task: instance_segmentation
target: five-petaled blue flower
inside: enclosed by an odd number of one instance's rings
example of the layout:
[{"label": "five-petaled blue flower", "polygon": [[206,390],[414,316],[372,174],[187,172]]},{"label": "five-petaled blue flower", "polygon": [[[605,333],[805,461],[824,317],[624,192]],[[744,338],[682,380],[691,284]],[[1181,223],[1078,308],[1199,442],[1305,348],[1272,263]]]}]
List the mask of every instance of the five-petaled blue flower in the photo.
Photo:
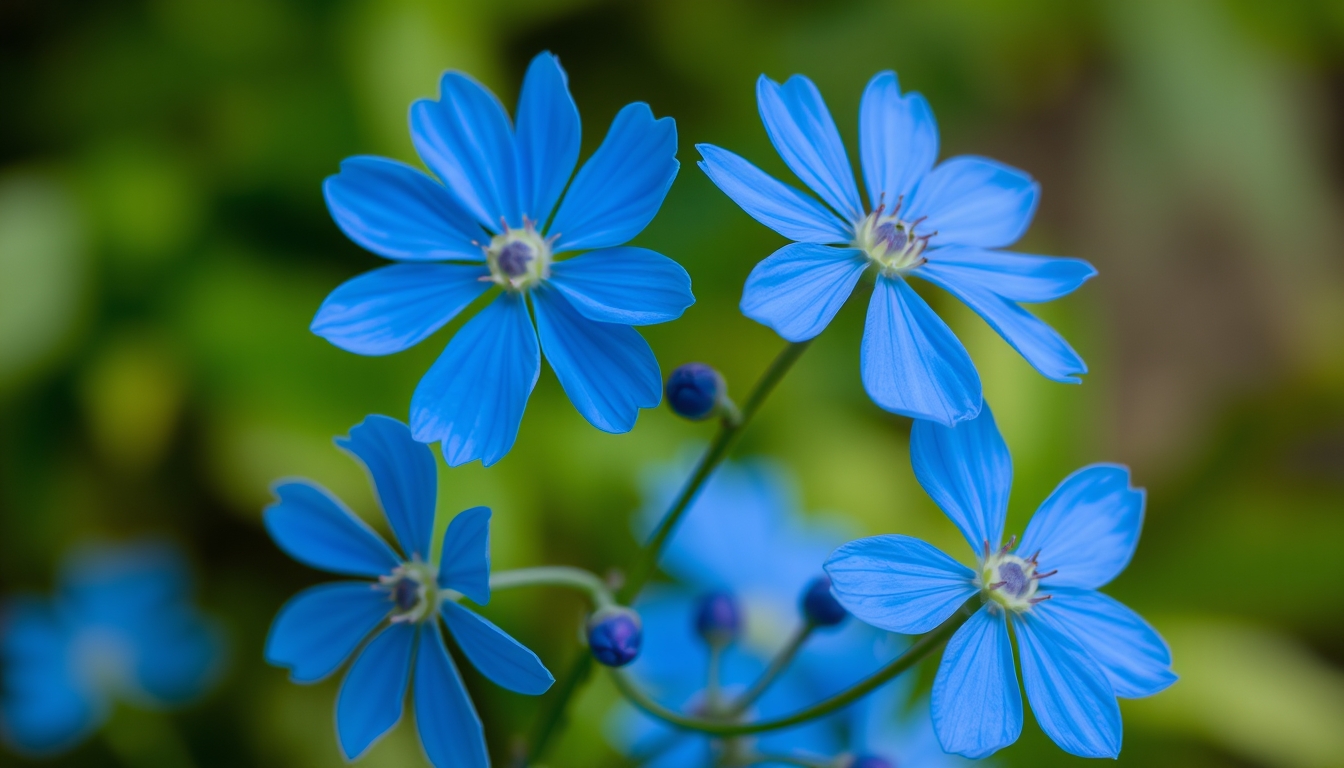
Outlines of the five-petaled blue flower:
[{"label": "five-petaled blue flower", "polygon": [[265,511],[265,525],[276,543],[298,561],[333,573],[376,578],[377,582],[351,581],[322,584],[301,592],[283,607],[272,625],[266,648],[267,661],[291,669],[291,680],[313,683],[333,673],[378,626],[383,628],[365,644],[344,678],[335,708],[340,747],[348,758],[355,759],[400,719],[407,686],[414,672],[414,704],[421,743],[434,766],[489,766],[482,725],[444,643],[437,618],[441,616],[464,655],[490,680],[511,690],[536,696],[549,688],[554,679],[535,654],[490,622],[457,602],[463,596],[481,605],[489,602],[489,508],[475,507],[456,515],[447,528],[437,569],[429,561],[437,487],[436,467],[431,449],[415,441],[406,425],[385,416],[370,416],[337,443],[366,465],[388,522],[405,555],[398,554],[384,540],[322,488],[307,482],[286,482],[275,487],[279,500]]},{"label": "five-petaled blue flower", "polygon": [[189,602],[190,584],[185,563],[177,550],[161,542],[146,541],[123,545],[88,546],[70,554],[62,568],[54,601],[20,597],[9,604],[0,619],[0,733],[8,744],[25,753],[48,754],[73,746],[106,721],[114,699],[156,708],[180,704],[200,694],[218,677],[224,655],[223,639],[218,629]]},{"label": "five-petaled blue flower", "polygon": [[1012,476],[1011,459],[988,407],[977,418],[950,428],[917,420],[912,435],[912,463],[919,482],[960,530],[979,558],[974,571],[922,541],[897,534],[857,540],[839,548],[826,563],[836,596],[857,617],[880,628],[912,635],[932,630],[977,595],[983,605],[951,638],[935,678],[931,706],[936,733],[945,750],[978,759],[1014,742],[1022,731],[1023,715],[1008,626],[1010,619],[1018,641],[1024,686],[1039,725],[1063,750],[1086,757],[1117,757],[1123,728],[1116,699],[1153,695],[1175,682],[1169,649],[1157,632],[1132,610],[1097,591],[1125,569],[1137,545],[1144,512],[1145,492],[1130,487],[1126,467],[1095,463],[1068,476],[1035,513],[1020,542],[1001,543]]},{"label": "five-petaled blue flower", "polygon": [[[442,443],[444,457],[452,467],[480,458],[487,467],[506,455],[514,443],[527,401],[539,375],[542,349],[575,408],[595,427],[614,434],[631,430],[640,408],[656,407],[662,398],[658,360],[633,326],[672,321],[694,302],[687,273],[675,262],[648,249],[621,246],[643,230],[658,210],[678,170],[675,122],[670,118],[655,119],[647,103],[633,103],[620,110],[602,144],[573,179],[552,220],[551,215],[576,165],[580,142],[580,118],[557,58],[544,52],[532,60],[519,99],[516,128],[494,95],[462,72],[444,73],[439,101],[419,100],[410,109],[411,134],[418,154],[439,180],[401,163],[378,157],[352,157],[323,185],[330,213],[347,236],[368,250],[398,262],[352,279],[329,294],[312,321],[312,331],[345,350],[373,356],[401,351],[425,339],[494,285],[503,290],[486,308],[463,326],[420,382],[411,402],[411,424],[416,440]],[[557,253],[591,250],[578,258],[555,261]],[[526,300],[529,295],[537,319],[534,331]]]},{"label": "five-petaled blue flower", "polygon": [[1087,366],[1061,336],[1018,304],[1050,301],[1070,293],[1096,272],[1086,261],[1003,252],[1027,230],[1036,208],[1039,187],[1026,173],[985,158],[959,155],[934,168],[939,137],[930,106],[919,93],[901,95],[894,72],[875,75],[863,95],[859,124],[860,157],[871,206],[864,210],[840,134],[815,85],[803,76],[795,75],[782,86],[762,75],[756,87],[760,114],[770,139],[785,162],[831,209],[769,176],[739,156],[712,145],[700,144],[701,167],[720,189],[757,220],[795,242],[778,250],[752,269],[741,300],[741,311],[794,343],[813,338],[827,326],[870,264],[878,271],[861,348],[861,379],[872,400],[888,411],[948,425],[974,417],[983,406],[979,375],[960,341],[904,279],[914,275],[948,290],[979,314],[1042,374],[1056,381],[1077,383]]}]

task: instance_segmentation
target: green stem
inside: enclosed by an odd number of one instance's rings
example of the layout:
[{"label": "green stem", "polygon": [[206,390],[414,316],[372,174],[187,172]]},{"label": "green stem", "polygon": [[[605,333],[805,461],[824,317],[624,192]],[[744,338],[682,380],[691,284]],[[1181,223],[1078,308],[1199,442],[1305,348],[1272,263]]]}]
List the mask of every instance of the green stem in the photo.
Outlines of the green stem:
[{"label": "green stem", "polygon": [[728,715],[737,715],[743,712],[765,692],[779,674],[788,666],[816,627],[810,622],[804,622],[790,639],[788,643],[775,657],[768,668],[755,682],[728,710]]},{"label": "green stem", "polygon": [[615,601],[609,588],[599,577],[590,572],[579,568],[567,566],[544,566],[503,571],[492,574],[490,578],[490,587],[492,591],[531,586],[558,586],[574,589],[585,593],[596,610],[614,605]]},{"label": "green stem", "polygon": [[938,627],[916,640],[907,651],[871,676],[840,693],[785,717],[749,723],[723,721],[686,716],[662,706],[640,689],[624,670],[611,669],[613,681],[624,696],[648,714],[673,726],[721,737],[735,736],[777,730],[813,720],[845,707],[912,667],[947,640],[972,613],[968,604]]},{"label": "green stem", "polygon": [[706,676],[707,680],[705,691],[705,706],[710,711],[716,711],[720,704],[720,668],[724,647],[723,643],[711,643],[709,651]]}]

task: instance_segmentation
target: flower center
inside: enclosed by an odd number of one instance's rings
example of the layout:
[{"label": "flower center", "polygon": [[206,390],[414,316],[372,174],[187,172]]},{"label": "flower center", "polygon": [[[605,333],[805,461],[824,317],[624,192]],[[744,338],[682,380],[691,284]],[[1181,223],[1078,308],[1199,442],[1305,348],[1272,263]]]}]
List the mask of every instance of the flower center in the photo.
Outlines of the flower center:
[{"label": "flower center", "polygon": [[1049,595],[1037,596],[1040,579],[1053,575],[1054,571],[1043,573],[1038,572],[1037,553],[1026,559],[1010,552],[1017,541],[1015,536],[1010,542],[997,552],[989,554],[989,546],[986,542],[987,555],[983,558],[976,582],[982,593],[982,599],[1020,613],[1026,611],[1033,605],[1049,598]]},{"label": "flower center", "polygon": [[392,573],[379,578],[379,586],[387,591],[389,599],[393,604],[391,622],[421,622],[432,616],[439,599],[437,583],[433,570],[428,564],[417,560],[412,560],[397,567]]},{"label": "flower center", "polygon": [[484,248],[491,275],[488,279],[507,289],[520,291],[529,289],[541,280],[549,277],[549,269],[552,259],[551,243],[554,238],[544,238],[535,230],[535,223],[525,219],[523,229],[512,229],[505,226],[503,232],[493,237],[488,245]]},{"label": "flower center", "polygon": [[927,261],[921,255],[927,246],[929,238],[937,233],[917,234],[915,229],[923,218],[908,222],[899,217],[900,202],[888,213],[885,204],[881,204],[856,227],[853,247],[858,248],[885,273],[901,273],[914,269]]}]

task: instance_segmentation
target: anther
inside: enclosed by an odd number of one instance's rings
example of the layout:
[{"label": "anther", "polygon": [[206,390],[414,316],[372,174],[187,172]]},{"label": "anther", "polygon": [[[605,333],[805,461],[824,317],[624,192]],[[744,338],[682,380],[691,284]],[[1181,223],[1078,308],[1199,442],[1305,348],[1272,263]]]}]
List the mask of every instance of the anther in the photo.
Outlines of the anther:
[{"label": "anther", "polygon": [[1052,598],[1053,596],[1052,594],[1048,594],[1043,596],[1031,598],[1027,601],[1033,605],[1043,602]]},{"label": "anther", "polygon": [[994,590],[998,589],[1006,585],[1009,582],[1005,581],[1000,581],[989,585],[988,589]]},{"label": "anther", "polygon": [[1032,578],[1037,579],[1043,579],[1058,573],[1058,569],[1055,569],[1048,572],[1042,573],[1037,573],[1033,574]]}]

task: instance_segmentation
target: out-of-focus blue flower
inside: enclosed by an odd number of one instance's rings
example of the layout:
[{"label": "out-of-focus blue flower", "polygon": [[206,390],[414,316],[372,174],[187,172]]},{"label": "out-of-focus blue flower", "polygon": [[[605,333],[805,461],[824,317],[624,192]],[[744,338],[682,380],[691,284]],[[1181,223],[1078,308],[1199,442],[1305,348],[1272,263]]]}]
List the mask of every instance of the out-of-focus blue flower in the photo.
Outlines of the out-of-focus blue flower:
[{"label": "out-of-focus blue flower", "polygon": [[786,164],[826,205],[770,177],[739,156],[710,144],[697,145],[704,159],[699,164],[719,188],[757,220],[794,241],[758,264],[746,281],[741,311],[794,343],[815,337],[826,327],[870,264],[878,270],[861,349],[861,378],[870,397],[887,411],[949,425],[975,416],[983,405],[980,378],[961,342],[904,279],[915,275],[946,289],[978,313],[1041,373],[1054,381],[1076,382],[1087,366],[1060,335],[1019,305],[1053,300],[1073,291],[1096,272],[1086,261],[1003,252],[1026,232],[1035,211],[1040,187],[1026,173],[986,158],[959,155],[933,167],[938,151],[938,129],[927,101],[918,93],[901,94],[894,72],[876,74],[864,92],[860,113],[860,156],[870,207],[863,208],[849,161],[833,119],[813,82],[797,74],[781,86],[762,75],[757,84],[758,107],[768,135]]},{"label": "out-of-focus blue flower", "polygon": [[911,459],[918,481],[959,528],[979,559],[974,571],[922,541],[898,534],[852,541],[837,550],[826,565],[838,598],[857,618],[889,631],[916,634],[932,630],[977,595],[984,605],[951,637],[937,673],[931,703],[935,730],[945,750],[978,759],[1014,742],[1021,732],[1023,713],[1008,630],[1010,620],[1017,636],[1025,690],[1039,725],[1065,752],[1088,757],[1116,757],[1120,751],[1122,726],[1117,699],[1154,695],[1175,681],[1168,648],[1157,632],[1132,610],[1097,591],[1126,567],[1138,543],[1145,503],[1144,490],[1131,488],[1128,468],[1096,463],[1068,476],[1037,511],[1020,542],[1001,543],[1012,476],[1011,457],[987,407],[979,417],[951,428],[917,421],[912,434]]},{"label": "out-of-focus blue flower", "polygon": [[[655,119],[647,103],[633,103],[620,110],[602,144],[576,175],[551,218],[577,162],[580,144],[580,118],[557,58],[544,52],[532,60],[520,93],[515,126],[495,96],[465,73],[445,72],[438,101],[420,100],[410,108],[411,135],[421,159],[439,178],[386,158],[350,157],[323,186],[329,209],[340,229],[360,246],[396,262],[345,282],[328,296],[312,321],[312,331],[345,350],[379,356],[405,350],[439,329],[494,285],[503,291],[459,331],[416,388],[411,405],[411,425],[417,441],[441,441],[445,459],[452,467],[480,458],[487,467],[502,458],[513,445],[528,398],[538,378],[542,350],[576,409],[595,427],[614,434],[631,430],[640,408],[656,407],[662,397],[659,366],[647,342],[631,327],[671,321],[694,302],[687,272],[673,261],[648,249],[621,246],[644,229],[658,210],[678,170],[675,124],[671,118]],[[577,258],[555,261],[558,253],[589,250]]]},{"label": "out-of-focus blue flower", "polygon": [[[833,547],[846,538],[843,529],[801,517],[788,475],[772,464],[757,461],[724,464],[706,485],[681,522],[664,555],[662,567],[684,585],[649,590],[637,606],[644,621],[644,651],[630,669],[661,703],[688,712],[703,704],[709,650],[697,627],[702,594],[719,592],[736,596],[744,624],[738,640],[724,648],[720,670],[724,696],[737,696],[753,683],[803,620],[799,601]],[[859,621],[841,628],[817,630],[787,670],[750,711],[764,718],[787,715],[838,691],[876,670],[899,646]],[[610,732],[613,743],[647,765],[662,768],[709,764],[712,741],[669,729],[631,709],[620,711]],[[766,752],[829,755],[844,749],[842,721],[839,716],[756,737],[758,748]],[[666,467],[648,476],[645,505],[636,523],[641,534],[653,527],[685,473]]]},{"label": "out-of-focus blue flower", "polygon": [[274,488],[279,500],[265,510],[265,527],[280,548],[302,563],[334,573],[378,580],[325,583],[303,591],[283,606],[272,625],[265,650],[268,662],[290,669],[293,681],[308,684],[330,676],[364,643],[343,681],[335,709],[340,746],[348,759],[356,759],[400,720],[407,687],[414,674],[413,698],[421,744],[434,766],[489,766],[482,725],[444,641],[437,619],[441,616],[461,651],[488,679],[510,690],[534,696],[548,690],[554,679],[535,654],[492,623],[457,602],[463,596],[481,605],[490,601],[489,508],[477,507],[461,512],[448,524],[438,567],[429,562],[438,478],[431,449],[413,439],[407,426],[389,417],[369,416],[336,443],[364,463],[401,551],[397,551],[324,489],[307,481],[285,482]]},{"label": "out-of-focus blue flower", "polygon": [[9,602],[0,618],[0,731],[6,742],[22,752],[44,754],[72,747],[103,723],[116,700],[156,709],[181,704],[204,692],[217,678],[225,658],[221,631],[191,604],[189,571],[176,549],[156,540],[129,544],[88,546],[70,554],[62,567],[54,599],[22,598]]},{"label": "out-of-focus blue flower", "polygon": [[849,719],[850,749],[856,761],[850,768],[865,768],[862,760],[867,759],[872,768],[967,768],[972,764],[963,758],[945,753],[938,742],[930,717],[928,700],[923,698],[907,706],[911,688],[910,679],[906,678],[870,694],[859,706],[853,708]]}]

